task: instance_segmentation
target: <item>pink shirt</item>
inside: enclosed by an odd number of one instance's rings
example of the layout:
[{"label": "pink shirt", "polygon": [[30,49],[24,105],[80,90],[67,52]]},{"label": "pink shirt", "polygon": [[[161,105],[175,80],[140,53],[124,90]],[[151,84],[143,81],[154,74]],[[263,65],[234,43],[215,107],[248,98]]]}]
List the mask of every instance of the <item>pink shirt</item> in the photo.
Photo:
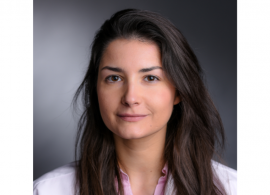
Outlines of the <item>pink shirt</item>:
[{"label": "pink shirt", "polygon": [[[167,177],[168,167],[166,163],[163,169],[162,170],[162,174],[163,172],[164,176],[161,176],[158,181],[157,185],[155,189],[154,195],[162,195],[164,194],[165,182],[166,184]],[[128,175],[123,171],[120,168],[121,173],[121,177],[124,190],[124,194],[127,195],[133,195],[130,184]],[[118,184],[117,179],[115,185],[118,186]]]}]

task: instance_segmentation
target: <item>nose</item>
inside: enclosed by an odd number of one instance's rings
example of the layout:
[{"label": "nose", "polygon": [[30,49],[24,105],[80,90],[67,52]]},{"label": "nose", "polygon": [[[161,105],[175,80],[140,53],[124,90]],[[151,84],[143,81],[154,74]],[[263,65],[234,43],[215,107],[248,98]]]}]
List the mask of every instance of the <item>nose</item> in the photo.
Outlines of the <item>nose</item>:
[{"label": "nose", "polygon": [[124,106],[133,107],[139,105],[140,105],[141,101],[141,94],[142,92],[139,85],[134,82],[129,82],[124,85],[124,92],[122,97],[121,102]]}]

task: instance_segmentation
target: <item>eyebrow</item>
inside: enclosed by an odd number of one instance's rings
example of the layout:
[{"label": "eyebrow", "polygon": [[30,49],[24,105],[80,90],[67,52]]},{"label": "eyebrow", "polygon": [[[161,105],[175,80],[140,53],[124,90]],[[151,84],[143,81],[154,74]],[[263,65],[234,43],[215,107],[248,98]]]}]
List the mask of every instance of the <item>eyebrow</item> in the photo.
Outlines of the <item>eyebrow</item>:
[{"label": "eyebrow", "polygon": [[[159,69],[163,70],[162,67],[158,66],[152,66],[154,67],[144,68],[139,70],[139,72],[144,72],[142,73],[147,72],[154,70],[155,69]],[[116,72],[124,72],[124,70],[120,68],[110,67],[111,66],[106,66],[102,68],[101,71],[105,69],[106,69]]]}]

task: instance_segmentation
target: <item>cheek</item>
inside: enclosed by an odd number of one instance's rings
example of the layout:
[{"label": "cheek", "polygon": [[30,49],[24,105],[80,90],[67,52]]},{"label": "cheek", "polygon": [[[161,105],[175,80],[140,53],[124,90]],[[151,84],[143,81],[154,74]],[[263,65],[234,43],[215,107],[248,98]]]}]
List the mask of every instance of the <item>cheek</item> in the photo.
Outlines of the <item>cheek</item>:
[{"label": "cheek", "polygon": [[110,99],[112,98],[108,98],[109,96],[109,94],[104,90],[98,90],[97,92],[98,96],[98,100],[101,116],[102,114],[102,118],[104,118],[104,115],[107,114],[110,109],[110,104],[111,106],[110,101],[111,103]]},{"label": "cheek", "polygon": [[153,119],[155,122],[155,124],[160,124],[167,123],[172,113],[173,108],[174,96],[174,91],[167,87],[165,87],[158,90],[153,91],[152,94],[153,95],[150,95],[147,102],[148,102],[148,106],[151,110],[153,114]]},{"label": "cheek", "polygon": [[161,110],[159,109],[165,110],[163,109],[167,110],[166,108],[170,109],[168,108],[173,107],[174,98],[174,94],[172,90],[171,89],[167,87],[163,87],[163,88],[157,90],[153,90],[151,94],[148,99],[149,100],[148,102],[154,106],[152,107],[156,107],[156,109]]},{"label": "cheek", "polygon": [[101,116],[104,122],[107,126],[109,125],[109,121],[112,120],[113,115],[116,109],[118,102],[118,95],[116,91],[112,90],[111,91],[109,90],[104,89],[104,86],[102,89],[102,86],[98,86],[98,91],[97,91],[99,107],[100,109]]}]

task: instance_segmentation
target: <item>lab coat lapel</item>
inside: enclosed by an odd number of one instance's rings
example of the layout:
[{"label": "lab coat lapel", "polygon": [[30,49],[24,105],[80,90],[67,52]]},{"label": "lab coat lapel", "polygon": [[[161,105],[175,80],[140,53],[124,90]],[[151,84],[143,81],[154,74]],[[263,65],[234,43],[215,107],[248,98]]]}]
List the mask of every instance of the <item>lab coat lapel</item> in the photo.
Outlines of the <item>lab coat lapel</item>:
[{"label": "lab coat lapel", "polygon": [[174,191],[174,185],[173,178],[171,174],[168,175],[168,180],[166,186],[165,185],[164,195],[175,195],[176,193]]}]

